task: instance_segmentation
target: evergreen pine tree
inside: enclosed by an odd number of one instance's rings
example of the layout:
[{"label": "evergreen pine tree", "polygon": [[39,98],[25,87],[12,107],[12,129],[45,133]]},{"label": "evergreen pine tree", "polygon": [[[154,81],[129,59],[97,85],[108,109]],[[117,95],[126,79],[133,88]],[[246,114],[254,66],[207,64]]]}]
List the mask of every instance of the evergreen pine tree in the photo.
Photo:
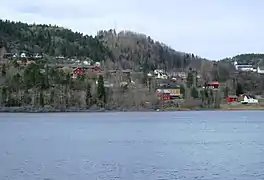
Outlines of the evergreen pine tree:
[{"label": "evergreen pine tree", "polygon": [[89,83],[88,83],[86,87],[86,106],[88,109],[91,105],[91,99],[92,98],[91,91],[91,87]]},{"label": "evergreen pine tree", "polygon": [[242,94],[243,94],[243,89],[241,84],[239,83],[237,83],[236,90],[236,95],[238,96]]},{"label": "evergreen pine tree", "polygon": [[6,65],[4,63],[2,67],[2,73],[1,71],[2,75],[2,76],[6,76]]},{"label": "evergreen pine tree", "polygon": [[197,98],[199,97],[199,93],[195,87],[194,86],[191,90],[191,96],[196,99]]},{"label": "evergreen pine tree", "polygon": [[193,77],[193,73],[191,72],[189,72],[187,78],[187,87],[190,88],[193,86],[193,81],[194,81]]},{"label": "evergreen pine tree", "polygon": [[183,98],[185,98],[185,89],[184,85],[181,85],[180,88],[180,92]]},{"label": "evergreen pine tree", "polygon": [[39,98],[40,106],[43,107],[44,107],[44,97],[42,89],[40,92]]},{"label": "evergreen pine tree", "polygon": [[106,94],[104,84],[104,80],[102,75],[100,75],[98,79],[97,94],[99,102],[99,104],[102,108],[106,102]]}]

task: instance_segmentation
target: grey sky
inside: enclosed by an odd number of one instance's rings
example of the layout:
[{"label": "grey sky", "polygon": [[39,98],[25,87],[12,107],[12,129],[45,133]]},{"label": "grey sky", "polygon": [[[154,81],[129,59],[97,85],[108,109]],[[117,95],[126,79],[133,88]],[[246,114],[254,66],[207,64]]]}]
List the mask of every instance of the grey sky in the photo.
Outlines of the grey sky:
[{"label": "grey sky", "polygon": [[242,53],[254,52],[259,53],[264,52],[264,33],[262,33],[264,26],[262,22],[264,18],[264,1],[258,0],[161,0],[110,0],[34,0],[25,0],[16,2],[8,0],[0,0],[0,18],[31,23],[43,23],[60,25],[81,32],[94,35],[98,30],[114,28],[118,30],[130,30],[146,34],[159,41],[163,42],[176,50],[193,53],[206,58],[215,60]]}]

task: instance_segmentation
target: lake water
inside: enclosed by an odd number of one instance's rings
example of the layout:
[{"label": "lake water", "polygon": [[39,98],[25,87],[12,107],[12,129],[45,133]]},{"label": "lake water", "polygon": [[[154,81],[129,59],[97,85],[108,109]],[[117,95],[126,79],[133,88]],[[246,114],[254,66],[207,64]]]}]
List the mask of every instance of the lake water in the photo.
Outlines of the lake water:
[{"label": "lake water", "polygon": [[215,111],[195,112],[169,112],[139,113],[62,113],[40,114],[0,114],[0,180],[133,180],[172,180],[177,179],[196,180],[264,180],[264,111],[243,111],[239,112],[231,111],[227,112]]}]

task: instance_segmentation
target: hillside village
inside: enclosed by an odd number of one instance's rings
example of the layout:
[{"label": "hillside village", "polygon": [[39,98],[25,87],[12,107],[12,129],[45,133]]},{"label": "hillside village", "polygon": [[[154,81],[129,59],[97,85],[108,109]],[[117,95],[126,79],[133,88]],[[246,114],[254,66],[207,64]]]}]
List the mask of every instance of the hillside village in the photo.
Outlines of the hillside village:
[{"label": "hillside village", "polygon": [[[90,37],[61,28],[43,25],[38,25],[32,30],[32,25],[2,21],[4,29],[0,29],[1,37],[0,58],[1,74],[0,78],[1,96],[1,107],[15,107],[19,106],[32,107],[46,107],[58,109],[76,108],[89,109],[95,106],[108,109],[131,110],[147,109],[220,108],[227,105],[261,104],[262,100],[262,75],[264,71],[261,65],[262,55],[246,55],[247,61],[240,60],[245,56],[240,55],[233,58],[219,61],[210,61],[191,54],[178,52],[161,43],[153,41],[150,37],[132,32],[123,32],[117,33],[112,30],[99,32],[97,37]],[[20,41],[14,40],[24,36],[13,36],[10,30],[17,25],[26,28],[24,32],[36,33],[30,41],[28,37]],[[63,39],[63,43],[54,41],[54,37],[59,37]],[[47,42],[41,43],[40,39]],[[66,37],[64,33],[69,33]],[[74,43],[78,39],[78,44]]]},{"label": "hillside village", "polygon": [[236,61],[234,61],[234,66],[237,71],[251,72],[255,72],[259,74],[264,74],[264,68],[259,67],[261,66],[254,67],[254,65],[250,64],[240,64]]},{"label": "hillside village", "polygon": [[[172,106],[179,107],[185,98],[186,101],[186,92],[188,81],[192,81],[192,83],[196,85],[191,85],[198,92],[190,92],[192,99],[200,98],[199,97],[204,89],[209,89],[220,93],[222,84],[216,81],[207,82],[203,84],[202,77],[196,71],[191,69],[187,72],[182,71],[168,73],[163,69],[156,69],[147,73],[147,87],[149,92],[155,93],[156,98],[164,107],[164,104],[172,104]],[[133,79],[134,74],[143,78],[144,74],[143,72],[136,72],[131,69],[119,70],[121,69],[105,69],[101,66],[101,62],[95,62],[90,59],[81,60],[77,58],[66,58],[62,56],[52,57],[56,63],[45,62],[49,67],[62,70],[70,74],[73,80],[78,78],[81,76],[93,75],[97,76],[102,75],[104,78],[104,88],[114,88],[116,85],[114,81],[108,80],[106,76],[116,76],[120,76],[119,87],[134,86],[137,79]],[[20,68],[25,68],[33,63],[35,64],[44,60],[44,54],[31,54],[24,52],[20,54],[15,54],[2,51],[1,66],[16,62]],[[254,95],[248,94],[229,94],[219,95],[226,100],[220,99],[219,103],[224,103],[228,104],[232,103],[249,104],[258,104],[258,99]],[[239,64],[235,61],[233,64],[237,72],[242,71],[247,72],[251,71],[255,73],[263,74],[263,70],[260,70],[261,67],[253,68],[253,65],[243,64]],[[190,74],[192,74],[192,80],[188,80]],[[97,79],[94,83],[98,84]],[[154,87],[154,91],[150,90]]]}]

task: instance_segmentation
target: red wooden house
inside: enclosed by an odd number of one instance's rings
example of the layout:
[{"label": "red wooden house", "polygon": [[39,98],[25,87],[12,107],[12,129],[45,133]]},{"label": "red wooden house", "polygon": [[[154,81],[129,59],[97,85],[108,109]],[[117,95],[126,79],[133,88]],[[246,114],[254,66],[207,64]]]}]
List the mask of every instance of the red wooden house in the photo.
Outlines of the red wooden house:
[{"label": "red wooden house", "polygon": [[170,91],[162,89],[158,89],[156,92],[156,94],[159,100],[170,100],[171,98]]},{"label": "red wooden house", "polygon": [[71,74],[72,76],[72,78],[77,78],[78,75],[84,75],[85,72],[83,68],[79,67],[78,67],[74,69]]},{"label": "red wooden house", "polygon": [[219,82],[217,81],[211,81],[213,82],[209,82],[205,85],[210,88],[215,89],[219,88]]},{"label": "red wooden house", "polygon": [[238,101],[238,97],[236,96],[227,96],[226,99],[227,104],[228,103],[237,102]]}]

